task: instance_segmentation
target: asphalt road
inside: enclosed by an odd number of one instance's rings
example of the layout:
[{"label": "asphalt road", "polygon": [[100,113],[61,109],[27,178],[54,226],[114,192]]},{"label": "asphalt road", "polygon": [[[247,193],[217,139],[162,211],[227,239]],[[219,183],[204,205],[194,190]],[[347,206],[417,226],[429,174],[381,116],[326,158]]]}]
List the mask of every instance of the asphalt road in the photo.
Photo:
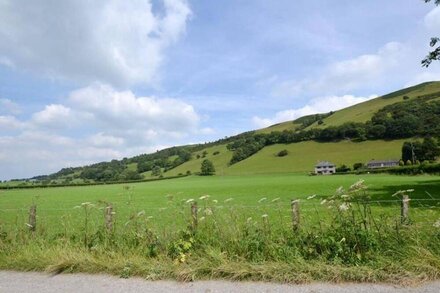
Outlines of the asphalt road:
[{"label": "asphalt road", "polygon": [[41,273],[27,273],[4,271],[0,271],[0,292],[11,293],[20,292],[43,292],[48,293],[57,292],[78,292],[82,293],[113,292],[176,292],[180,293],[191,292],[247,292],[251,293],[258,292],[297,292],[305,293],[334,292],[349,293],[353,292],[360,293],[382,292],[387,293],[407,293],[411,292],[436,293],[440,293],[440,281],[436,282],[428,283],[415,287],[399,287],[391,285],[381,284],[331,284],[319,283],[304,285],[285,285],[268,283],[248,282],[206,281],[201,281],[190,283],[182,283],[171,281],[146,281],[138,278],[124,279],[112,276],[102,275],[70,274],[64,274],[53,276]]}]

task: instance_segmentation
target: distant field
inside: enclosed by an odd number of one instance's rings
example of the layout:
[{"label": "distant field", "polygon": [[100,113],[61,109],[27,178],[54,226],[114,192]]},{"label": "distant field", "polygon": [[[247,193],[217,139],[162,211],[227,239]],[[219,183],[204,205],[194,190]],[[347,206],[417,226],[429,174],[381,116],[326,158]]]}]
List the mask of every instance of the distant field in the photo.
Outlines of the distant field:
[{"label": "distant field", "polygon": [[[322,143],[311,141],[283,145],[279,144],[266,147],[254,155],[245,160],[230,166],[228,164],[232,156],[232,152],[228,151],[225,145],[217,146],[206,149],[208,153],[206,157],[214,163],[217,175],[266,174],[299,172],[306,173],[312,171],[317,161],[324,160],[328,160],[338,165],[345,164],[350,167],[355,163],[359,162],[366,163],[372,159],[399,159],[401,156],[401,148],[404,140],[382,141],[379,140],[375,141],[366,141],[358,143],[349,141]],[[180,173],[185,174],[188,169],[191,173],[200,172],[200,166],[203,158],[197,159],[195,154],[191,160],[165,173],[165,176],[174,176]],[[277,157],[276,154],[283,149],[288,150],[289,154],[284,157]],[[219,155],[212,155],[216,151],[220,151]]]},{"label": "distant field", "polygon": [[[356,162],[366,163],[370,160],[375,159],[399,159],[401,155],[401,148],[404,140],[396,140],[392,141],[368,141],[356,143],[348,141],[321,143],[310,141],[292,144],[283,145],[279,144],[266,147],[256,154],[247,159],[232,166],[227,170],[227,174],[271,173],[298,172],[309,172],[314,170],[314,165],[319,161],[323,160],[332,162],[338,166],[345,164],[350,167]],[[285,149],[290,153],[287,156],[281,157],[276,156],[278,152]]]},{"label": "distant field", "polygon": [[[204,177],[194,176],[162,181],[132,184],[37,189],[27,190],[12,190],[0,191],[0,224],[18,224],[23,225],[27,220],[27,210],[34,201],[37,205],[39,218],[48,229],[61,228],[60,221],[65,218],[73,225],[77,219],[82,219],[82,210],[73,208],[85,202],[92,202],[97,208],[103,207],[105,202],[110,202],[116,207],[118,222],[123,223],[128,219],[130,214],[144,210],[146,215],[154,217],[155,224],[159,225],[184,223],[188,216],[189,208],[182,208],[183,202],[189,199],[197,199],[204,195],[210,195],[210,200],[217,200],[219,205],[224,205],[224,201],[229,198],[234,198],[227,206],[249,206],[253,207],[243,213],[250,215],[256,212],[260,214],[276,212],[273,207],[265,205],[278,197],[284,213],[288,215],[290,199],[304,199],[311,195],[316,194],[317,198],[312,201],[319,204],[319,200],[333,194],[338,187],[343,186],[347,188],[352,184],[360,179],[365,179],[374,199],[395,199],[390,196],[395,192],[402,189],[415,189],[413,198],[428,198],[426,191],[433,196],[440,198],[440,177],[432,176],[394,176],[382,174],[366,175],[313,176],[286,174],[276,175],[223,176]],[[96,210],[96,220],[101,222],[102,213]],[[260,198],[266,198],[265,202],[259,203]],[[176,214],[177,209],[184,214]]]}]

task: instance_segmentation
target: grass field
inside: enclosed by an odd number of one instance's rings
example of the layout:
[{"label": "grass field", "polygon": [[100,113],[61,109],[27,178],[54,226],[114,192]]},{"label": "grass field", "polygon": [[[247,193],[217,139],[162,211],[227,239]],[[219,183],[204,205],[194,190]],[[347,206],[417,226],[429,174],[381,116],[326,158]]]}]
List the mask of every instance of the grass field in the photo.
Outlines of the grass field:
[{"label": "grass field", "polygon": [[[352,167],[354,163],[366,163],[370,160],[375,159],[379,160],[394,159],[399,159],[401,155],[401,148],[404,140],[382,141],[382,140],[358,142],[347,141],[322,143],[311,141],[289,144],[279,144],[266,147],[254,155],[242,161],[230,166],[229,162],[232,156],[232,152],[228,151],[225,145],[212,147],[205,149],[208,153],[206,157],[213,162],[217,175],[239,175],[262,174],[269,174],[295,172],[307,173],[314,170],[314,165],[321,160],[327,160],[333,162],[339,166],[343,164]],[[170,176],[181,174],[185,174],[188,169],[191,173],[199,172],[203,158],[197,159],[195,154],[191,160],[167,172],[165,175]],[[283,149],[288,150],[289,154],[284,157],[277,157],[276,154]],[[216,151],[220,151],[219,155],[212,155]]]},{"label": "grass field", "polygon": [[[440,178],[434,176],[348,175],[319,177],[296,174],[271,174],[273,175],[190,177],[148,183],[21,190],[7,190],[0,192],[0,269],[29,270],[44,270],[52,272],[95,272],[116,274],[122,277],[139,276],[149,279],[175,279],[183,281],[212,278],[288,282],[327,281],[412,282],[435,279],[440,276],[440,231],[434,224],[440,218],[439,201],[431,198],[440,196]],[[413,189],[410,216],[411,223],[400,223],[400,201],[391,194],[402,189]],[[291,199],[300,199],[301,227],[292,233]],[[114,209],[114,227],[110,233],[104,226],[104,207],[110,202]],[[35,233],[28,232],[28,209],[31,204],[37,204],[37,229]],[[198,202],[198,228],[191,228],[190,206],[193,200]],[[344,194],[358,200],[367,197],[371,203],[359,205],[345,201]],[[346,189],[331,197],[341,185]],[[350,185],[363,178],[366,184]],[[350,213],[340,210],[344,205],[349,207]]]},{"label": "grass field", "polygon": [[[146,215],[154,217],[153,225],[161,226],[170,224],[184,226],[188,221],[189,208],[183,208],[184,202],[190,199],[197,199],[204,195],[210,195],[210,199],[223,203],[226,199],[233,198],[227,205],[239,208],[244,206],[255,207],[243,210],[243,215],[250,215],[279,212],[270,205],[264,205],[278,198],[277,206],[282,206],[284,214],[288,215],[291,199],[305,199],[312,195],[318,195],[315,199],[309,202],[316,203],[333,194],[336,189],[342,186],[346,188],[363,178],[368,186],[373,199],[386,200],[394,200],[391,195],[400,189],[415,189],[412,198],[428,198],[427,192],[435,197],[440,198],[440,178],[433,176],[393,176],[384,174],[329,176],[311,176],[296,174],[275,174],[268,175],[234,176],[219,176],[207,177],[193,176],[177,179],[153,182],[119,185],[110,185],[94,186],[7,190],[0,192],[0,223],[4,225],[24,225],[27,221],[27,210],[33,203],[37,204],[39,218],[47,230],[60,230],[63,226],[54,224],[67,217],[70,225],[74,226],[82,221],[82,210],[74,208],[85,202],[90,202],[96,205],[95,219],[98,223],[102,222],[102,212],[97,209],[104,207],[104,203],[112,203],[117,213],[118,223],[125,223],[132,215],[141,211],[145,211]],[[261,198],[266,198],[265,202],[259,203]],[[177,219],[175,211],[179,212]]]}]

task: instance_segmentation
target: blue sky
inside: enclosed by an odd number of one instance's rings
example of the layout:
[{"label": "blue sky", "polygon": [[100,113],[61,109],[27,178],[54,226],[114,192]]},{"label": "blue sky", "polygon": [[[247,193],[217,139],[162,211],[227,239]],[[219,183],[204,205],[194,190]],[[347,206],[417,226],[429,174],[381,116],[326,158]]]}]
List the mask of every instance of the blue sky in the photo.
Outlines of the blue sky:
[{"label": "blue sky", "polygon": [[420,61],[429,49],[429,37],[440,35],[440,7],[414,0],[366,1],[286,1],[238,0],[210,1],[160,0],[110,1],[98,0],[92,2],[85,0],[48,1],[0,0],[0,180],[26,177],[53,172],[67,166],[74,166],[151,152],[168,146],[207,141],[293,119],[308,114],[339,109],[403,87],[430,80],[440,80],[440,63],[435,63],[428,69],[420,67]]}]

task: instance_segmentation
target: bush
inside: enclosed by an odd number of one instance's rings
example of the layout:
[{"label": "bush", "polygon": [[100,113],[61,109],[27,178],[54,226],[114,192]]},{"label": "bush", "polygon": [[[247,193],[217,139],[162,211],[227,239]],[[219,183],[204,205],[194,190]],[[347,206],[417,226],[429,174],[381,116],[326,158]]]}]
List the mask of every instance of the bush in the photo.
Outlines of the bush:
[{"label": "bush", "polygon": [[358,170],[363,168],[364,166],[364,164],[362,163],[355,163],[353,166],[353,170]]},{"label": "bush", "polygon": [[277,156],[279,157],[283,157],[288,155],[288,151],[285,149],[283,150],[282,150],[279,152],[278,152]]}]

